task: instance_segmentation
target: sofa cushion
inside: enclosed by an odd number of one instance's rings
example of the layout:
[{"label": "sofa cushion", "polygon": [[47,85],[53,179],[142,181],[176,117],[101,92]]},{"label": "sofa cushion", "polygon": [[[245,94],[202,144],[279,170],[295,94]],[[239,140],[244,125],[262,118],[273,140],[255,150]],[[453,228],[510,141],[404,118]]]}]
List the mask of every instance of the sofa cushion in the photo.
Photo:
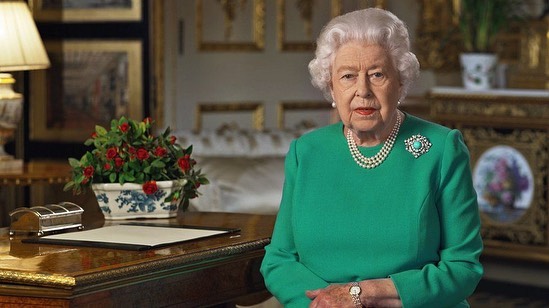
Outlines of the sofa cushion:
[{"label": "sofa cushion", "polygon": [[269,214],[277,213],[281,197],[284,178],[284,157],[209,157],[195,156],[199,167],[206,175],[210,182],[210,184],[199,187],[200,197],[191,200],[191,209],[201,211],[212,211]]}]

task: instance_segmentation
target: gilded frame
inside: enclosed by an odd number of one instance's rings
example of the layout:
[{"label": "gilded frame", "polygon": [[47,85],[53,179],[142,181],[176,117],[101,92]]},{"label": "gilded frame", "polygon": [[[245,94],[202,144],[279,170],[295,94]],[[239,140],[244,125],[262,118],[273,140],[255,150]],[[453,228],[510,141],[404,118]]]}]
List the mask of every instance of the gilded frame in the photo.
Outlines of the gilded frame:
[{"label": "gilded frame", "polygon": [[232,5],[236,5],[236,0],[231,0],[227,1],[227,7],[221,7],[220,12],[224,17],[224,22],[223,29],[217,29],[219,33],[225,33],[224,40],[208,40],[205,27],[214,23],[206,23],[206,19],[203,15],[203,9],[205,0],[196,0],[196,12],[195,16],[196,34],[196,43],[199,51],[263,51],[265,42],[265,5],[264,0],[252,0],[250,9],[252,17],[240,19],[245,20],[252,20],[252,29],[250,29],[251,37],[250,41],[230,41],[230,35],[233,29],[233,23],[234,13]]},{"label": "gilded frame", "polygon": [[[476,127],[466,127],[461,129],[470,151],[472,165],[474,173],[480,164],[479,159],[490,150],[503,146],[510,148],[525,159],[525,163],[531,171],[532,179],[527,182],[533,193],[527,206],[520,209],[520,215],[517,214],[508,220],[499,218],[508,216],[502,210],[512,213],[518,209],[514,200],[521,192],[513,194],[513,207],[505,209],[499,202],[493,202],[491,206],[497,210],[485,210],[479,200],[482,224],[481,232],[488,251],[493,247],[499,247],[509,249],[520,249],[523,253],[523,258],[528,256],[528,251],[544,248],[549,250],[549,232],[547,224],[549,220],[549,205],[547,193],[547,172],[549,157],[549,142],[547,138],[547,132],[539,129],[500,129]],[[478,188],[478,179],[475,184],[480,199],[487,194]],[[514,159],[513,155],[505,155],[505,161],[510,165],[518,165],[508,163]],[[505,216],[493,216],[495,212],[504,213]],[[521,172],[523,178],[526,172]]]},{"label": "gilded frame", "polygon": [[[328,117],[330,124],[333,120],[333,109],[329,103],[325,101],[287,101],[283,102],[280,102],[277,107],[277,127],[280,129],[295,129],[295,127],[286,127],[286,120],[289,113],[296,112],[323,112],[325,111],[329,113]],[[308,128],[318,127],[319,125],[316,121],[307,118],[303,118],[298,124],[299,128],[310,129]],[[322,123],[322,125],[328,123]]]},{"label": "gilded frame", "polygon": [[259,131],[264,130],[265,114],[265,109],[263,104],[259,102],[233,102],[229,103],[197,103],[195,110],[195,121],[194,130],[198,132],[203,128],[203,117],[208,113],[237,113],[246,112],[251,114],[251,125],[254,130]]},{"label": "gilded frame", "polygon": [[[385,8],[385,0],[322,0],[324,6],[320,6],[312,0],[301,1],[291,0],[277,0],[277,45],[279,50],[284,51],[314,51],[314,44],[317,36],[323,26],[332,18],[352,10],[368,7],[374,7]],[[299,40],[289,40],[286,34],[286,26],[293,21],[293,24],[301,24],[304,29],[304,37]],[[292,20],[289,15],[294,12],[289,12],[287,3],[295,8],[295,12],[299,14],[302,22]],[[329,8],[329,15],[323,18],[315,23],[314,18],[315,13],[326,11],[325,7]]]},{"label": "gilded frame", "polygon": [[[143,101],[142,42],[138,40],[117,41],[111,40],[62,40],[58,41],[44,41],[52,65],[49,69],[30,72],[30,98],[32,113],[30,113],[30,140],[74,142],[84,142],[94,130],[95,124],[109,126],[112,118],[117,118],[123,115],[135,119],[141,119],[143,115]],[[52,80],[63,80],[53,85]],[[89,119],[85,122],[74,119]]]},{"label": "gilded frame", "polygon": [[104,4],[102,6],[88,7],[66,8],[48,7],[44,0],[30,0],[29,3],[35,20],[40,22],[43,21],[50,22],[54,21],[59,22],[104,22],[127,21],[140,21],[142,18],[142,0],[130,0],[131,5],[128,7],[115,7]]}]

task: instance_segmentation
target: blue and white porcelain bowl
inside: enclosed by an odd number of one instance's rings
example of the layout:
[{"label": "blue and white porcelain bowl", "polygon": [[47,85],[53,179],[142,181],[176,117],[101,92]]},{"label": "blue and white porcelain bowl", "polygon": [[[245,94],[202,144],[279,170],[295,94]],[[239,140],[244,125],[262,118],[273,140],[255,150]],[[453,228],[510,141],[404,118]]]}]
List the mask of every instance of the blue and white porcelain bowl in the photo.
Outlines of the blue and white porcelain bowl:
[{"label": "blue and white porcelain bowl", "polygon": [[177,215],[179,205],[182,199],[182,194],[176,199],[169,202],[165,202],[166,197],[175,191],[182,190],[188,180],[175,180],[171,181],[156,181],[158,189],[155,193],[147,195],[142,188],[142,184],[128,183],[121,185],[117,183],[108,183],[92,184],[92,189],[96,196],[100,208],[106,220],[138,219],[139,218],[171,218]]}]

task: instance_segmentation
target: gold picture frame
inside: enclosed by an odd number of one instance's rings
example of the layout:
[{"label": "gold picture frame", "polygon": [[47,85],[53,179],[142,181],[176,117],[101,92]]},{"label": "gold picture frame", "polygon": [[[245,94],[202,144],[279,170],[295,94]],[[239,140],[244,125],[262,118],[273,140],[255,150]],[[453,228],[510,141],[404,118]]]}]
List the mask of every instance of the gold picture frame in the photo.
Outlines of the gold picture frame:
[{"label": "gold picture frame", "polygon": [[204,117],[208,114],[215,113],[223,117],[223,122],[216,121],[217,129],[221,129],[225,127],[232,127],[240,129],[239,125],[243,122],[239,120],[238,115],[243,115],[250,116],[250,124],[251,128],[257,131],[261,131],[264,130],[265,115],[265,109],[263,104],[259,102],[230,102],[228,103],[197,103],[195,111],[195,123],[194,130],[198,132],[203,129]]},{"label": "gold picture frame", "polygon": [[538,251],[549,252],[549,232],[547,224],[549,220],[549,205],[545,187],[549,157],[549,144],[546,131],[534,129],[500,129],[476,127],[465,127],[462,131],[470,152],[473,171],[474,184],[478,195],[482,224],[481,232],[486,248],[484,253],[508,257],[510,250],[520,249],[522,258],[535,260]]},{"label": "gold picture frame", "polygon": [[64,7],[61,1],[35,0],[30,0],[29,4],[32,10],[33,17],[36,21],[57,22],[104,22],[127,21],[140,21],[142,18],[142,0],[95,1],[71,1],[72,7]]},{"label": "gold picture frame", "polygon": [[[196,40],[199,51],[261,51],[264,49],[265,33],[265,5],[264,0],[254,0],[246,1],[230,0],[226,1],[204,0],[196,0]],[[206,17],[202,13],[206,11],[215,15]]]},{"label": "gold picture frame", "polygon": [[30,76],[30,99],[31,105],[30,140],[74,142],[84,142],[94,130],[96,124],[109,127],[112,119],[124,116],[139,120],[143,118],[143,97],[142,42],[138,40],[119,41],[115,40],[62,40],[58,41],[44,41],[52,66],[46,70],[31,71]]},{"label": "gold picture frame", "polygon": [[[280,129],[310,129],[316,127],[323,126],[332,123],[334,120],[333,107],[332,109],[331,104],[325,101],[286,101],[284,102],[280,102],[277,107],[277,127]],[[293,121],[288,118],[295,114]],[[325,120],[319,123],[318,120]],[[289,122],[293,124],[288,125]]]},{"label": "gold picture frame", "polygon": [[[324,0],[320,1],[306,0],[277,0],[277,41],[278,49],[282,51],[314,51],[314,43],[323,26],[334,17],[358,9],[370,7],[374,7],[385,8],[385,0]],[[290,37],[290,34],[286,32],[286,28],[293,28],[292,34],[298,37]],[[297,29],[301,29],[301,31],[294,31]]]}]

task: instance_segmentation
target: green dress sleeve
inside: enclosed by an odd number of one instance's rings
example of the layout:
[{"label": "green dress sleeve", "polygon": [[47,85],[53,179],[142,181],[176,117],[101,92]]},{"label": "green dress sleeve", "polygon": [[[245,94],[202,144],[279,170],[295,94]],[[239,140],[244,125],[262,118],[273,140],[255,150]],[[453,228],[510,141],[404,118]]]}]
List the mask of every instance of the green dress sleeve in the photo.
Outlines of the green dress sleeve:
[{"label": "green dress sleeve", "polygon": [[436,202],[441,228],[440,261],[435,264],[427,264],[423,268],[407,270],[389,275],[396,287],[404,307],[450,307],[460,304],[467,308],[467,303],[460,300],[471,294],[481,278],[483,271],[479,259],[482,249],[482,241],[480,235],[480,221],[477,202],[477,198],[472,181],[469,153],[463,141],[461,133],[456,130],[451,130],[446,138],[444,151],[440,165],[440,176],[436,194]]},{"label": "green dress sleeve", "polygon": [[328,283],[320,278],[300,263],[298,254],[293,239],[292,212],[292,201],[294,193],[295,177],[298,163],[296,155],[295,140],[291,144],[285,162],[285,178],[281,203],[275,225],[271,242],[265,249],[266,253],[261,268],[261,272],[264,277],[267,288],[285,307],[308,307],[311,301],[305,295],[305,291],[327,287]]}]

